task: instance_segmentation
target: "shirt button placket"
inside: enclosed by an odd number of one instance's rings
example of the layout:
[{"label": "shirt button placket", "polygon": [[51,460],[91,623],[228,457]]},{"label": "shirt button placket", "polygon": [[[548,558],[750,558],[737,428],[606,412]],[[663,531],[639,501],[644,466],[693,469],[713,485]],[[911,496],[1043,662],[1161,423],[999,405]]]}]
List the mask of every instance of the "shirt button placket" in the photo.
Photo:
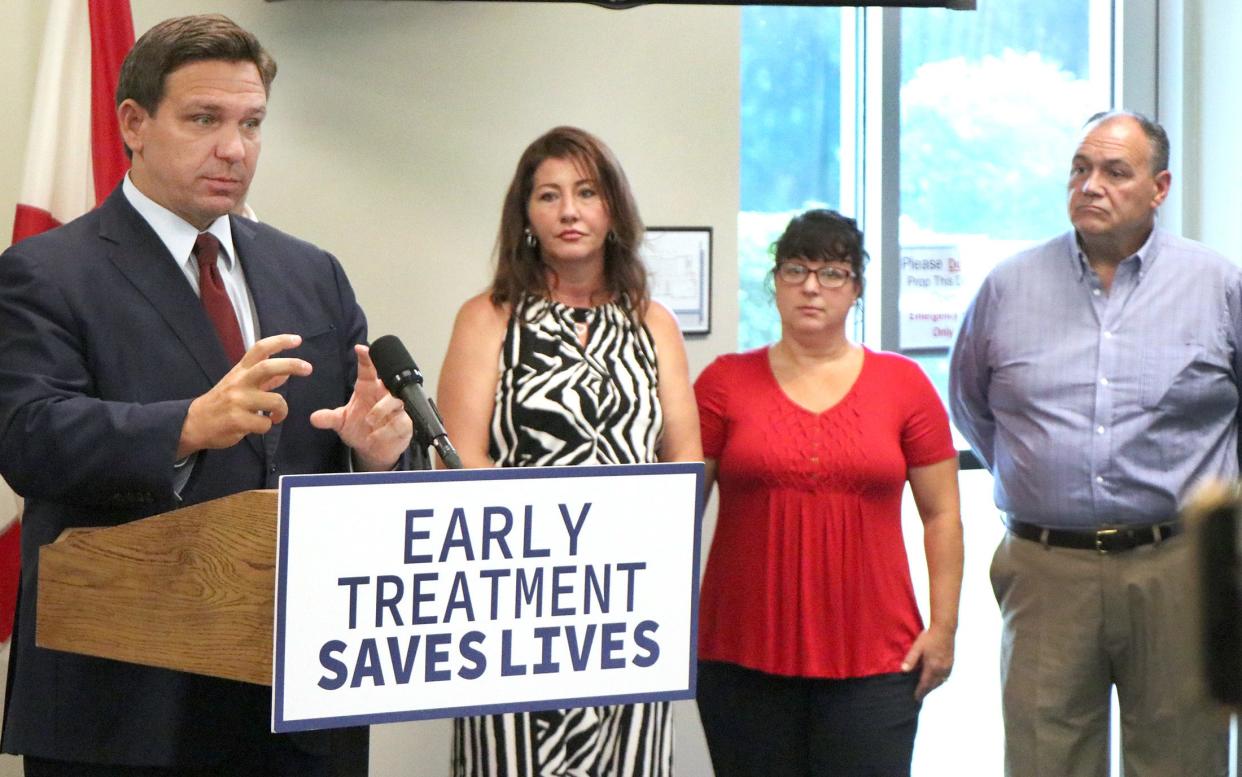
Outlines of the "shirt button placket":
[{"label": "shirt button placket", "polygon": [[1091,439],[1089,449],[1093,502],[1098,513],[1107,497],[1104,492],[1105,476],[1111,456],[1109,434],[1113,410],[1113,399],[1108,376],[1114,373],[1115,349],[1113,341],[1113,326],[1108,317],[1111,313],[1110,298],[1103,295],[1099,287],[1092,289],[1092,302],[1100,324],[1097,342],[1097,379],[1095,383]]}]

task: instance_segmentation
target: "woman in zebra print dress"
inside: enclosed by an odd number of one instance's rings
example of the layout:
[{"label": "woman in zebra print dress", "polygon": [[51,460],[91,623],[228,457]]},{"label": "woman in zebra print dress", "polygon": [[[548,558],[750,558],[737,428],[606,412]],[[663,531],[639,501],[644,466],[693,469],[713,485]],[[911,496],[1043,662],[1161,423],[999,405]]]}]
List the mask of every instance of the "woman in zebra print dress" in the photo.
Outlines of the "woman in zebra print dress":
[{"label": "woman in zebra print dress", "polygon": [[[534,141],[522,155],[504,201],[497,247],[497,269],[490,290],[466,302],[458,314],[436,392],[446,425],[466,467],[604,464],[701,460],[697,413],[690,385],[685,351],[677,324],[667,309],[649,299],[645,271],[637,255],[643,228],[624,173],[605,144],[576,127],[557,127]],[[454,777],[532,777],[550,775],[605,777],[671,777],[673,728],[667,702],[488,716],[455,720],[452,771]]]}]

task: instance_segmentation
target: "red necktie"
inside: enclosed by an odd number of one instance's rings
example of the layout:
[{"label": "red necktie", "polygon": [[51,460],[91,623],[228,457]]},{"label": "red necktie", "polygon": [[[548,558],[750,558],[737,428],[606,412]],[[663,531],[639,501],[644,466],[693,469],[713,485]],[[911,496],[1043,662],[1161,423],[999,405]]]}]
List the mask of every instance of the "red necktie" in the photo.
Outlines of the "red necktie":
[{"label": "red necktie", "polygon": [[197,236],[193,253],[199,266],[199,287],[202,304],[215,329],[229,359],[234,364],[240,361],[245,352],[245,348],[235,311],[229,298],[217,268],[217,261],[220,244],[216,237],[208,233],[202,233]]}]

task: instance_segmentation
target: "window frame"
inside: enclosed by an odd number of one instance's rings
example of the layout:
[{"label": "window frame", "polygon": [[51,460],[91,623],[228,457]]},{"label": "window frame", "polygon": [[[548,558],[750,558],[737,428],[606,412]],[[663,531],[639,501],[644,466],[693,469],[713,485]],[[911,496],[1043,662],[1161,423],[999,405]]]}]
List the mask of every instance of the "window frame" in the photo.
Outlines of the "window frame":
[{"label": "window frame", "polygon": [[[855,180],[842,180],[842,208],[854,206],[865,237],[865,246],[873,261],[864,293],[861,321],[854,332],[867,346],[900,353],[900,263],[891,259],[900,256],[899,228],[900,202],[901,29],[903,8],[872,8],[845,11],[854,24],[842,23],[842,47],[853,46],[846,31],[852,29],[859,42],[854,53],[855,122],[857,147],[846,151],[846,135],[842,133],[842,154],[856,160],[851,169]],[[1152,56],[1159,30],[1159,0],[1090,0],[1091,25],[1107,20],[1110,26],[1109,45],[1100,47],[1096,56],[1111,61],[1110,107],[1122,107],[1159,118],[1159,56]],[[971,450],[958,450],[961,469],[982,469],[982,464]],[[846,78],[843,72],[842,111],[846,112]],[[844,193],[852,192],[852,202]]]}]

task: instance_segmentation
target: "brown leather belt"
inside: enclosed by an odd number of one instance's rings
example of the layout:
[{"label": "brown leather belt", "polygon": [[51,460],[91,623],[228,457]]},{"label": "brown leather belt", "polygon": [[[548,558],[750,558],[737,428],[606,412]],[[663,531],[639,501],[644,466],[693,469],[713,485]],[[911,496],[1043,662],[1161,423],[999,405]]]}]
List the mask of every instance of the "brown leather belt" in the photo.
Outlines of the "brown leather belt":
[{"label": "brown leather belt", "polygon": [[1108,526],[1093,530],[1051,529],[1020,521],[1006,514],[1004,521],[1009,531],[1017,537],[1056,547],[1093,550],[1103,554],[1124,551],[1159,542],[1177,535],[1183,530],[1179,522],[1171,522],[1138,526]]}]

